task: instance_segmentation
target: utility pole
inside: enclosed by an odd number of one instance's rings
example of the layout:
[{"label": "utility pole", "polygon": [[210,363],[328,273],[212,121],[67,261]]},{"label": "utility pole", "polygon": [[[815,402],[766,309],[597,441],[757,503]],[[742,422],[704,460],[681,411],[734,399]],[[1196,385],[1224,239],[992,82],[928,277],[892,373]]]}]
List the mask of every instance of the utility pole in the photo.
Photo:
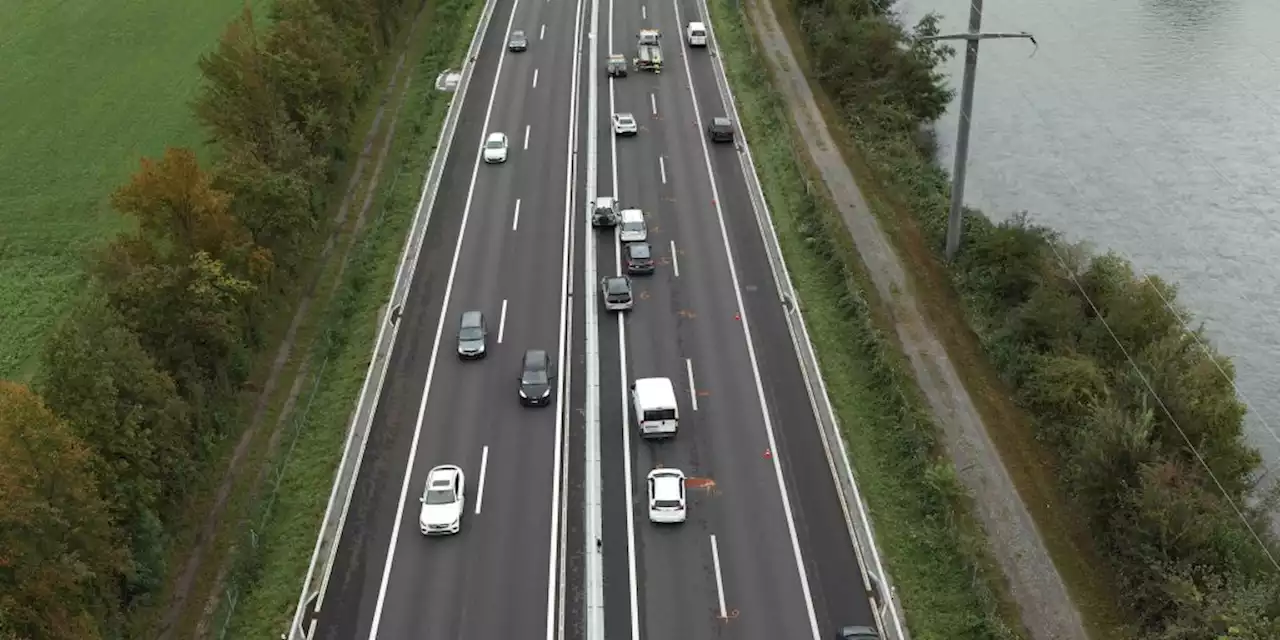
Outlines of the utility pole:
[{"label": "utility pole", "polygon": [[966,49],[964,71],[962,82],[960,115],[954,162],[952,190],[946,247],[946,260],[951,263],[958,249],[962,228],[963,207],[972,106],[979,46],[980,40],[1018,38],[1030,40],[1032,44],[1038,46],[1033,35],[1027,32],[1005,32],[983,33],[981,27],[983,0],[971,0],[968,32],[922,37],[920,41],[957,40],[966,40]]}]

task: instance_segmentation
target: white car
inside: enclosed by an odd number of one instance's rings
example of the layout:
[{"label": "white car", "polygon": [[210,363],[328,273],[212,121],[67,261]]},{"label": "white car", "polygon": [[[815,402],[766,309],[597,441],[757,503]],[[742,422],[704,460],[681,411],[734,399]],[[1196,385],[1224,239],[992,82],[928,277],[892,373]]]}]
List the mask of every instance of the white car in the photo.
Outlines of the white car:
[{"label": "white car", "polygon": [[612,122],[615,135],[636,135],[638,132],[638,125],[633,115],[629,113],[616,113],[612,115]]},{"label": "white car", "polygon": [[657,524],[678,524],[686,521],[686,477],[680,469],[660,468],[651,471],[648,475],[648,501],[650,522]]},{"label": "white car", "polygon": [[462,470],[456,465],[442,465],[434,468],[429,472],[421,499],[420,528],[423,535],[451,535],[459,532],[465,504],[465,478]]},{"label": "white car", "polygon": [[503,163],[507,160],[508,144],[508,138],[504,133],[498,132],[493,132],[487,137],[483,148],[483,158],[486,163]]}]

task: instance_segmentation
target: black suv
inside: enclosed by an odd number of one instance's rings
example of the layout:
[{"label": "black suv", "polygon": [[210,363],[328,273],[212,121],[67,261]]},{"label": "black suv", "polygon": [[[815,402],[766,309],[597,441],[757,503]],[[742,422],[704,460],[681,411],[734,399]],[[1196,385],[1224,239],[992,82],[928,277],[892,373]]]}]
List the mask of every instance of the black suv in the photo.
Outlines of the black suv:
[{"label": "black suv", "polygon": [[652,274],[655,269],[654,259],[653,259],[650,245],[645,242],[637,242],[625,244],[626,265],[628,274]]},{"label": "black suv", "polygon": [[546,351],[532,349],[525,352],[522,360],[521,372],[518,379],[521,404],[527,406],[548,406],[551,402],[551,382],[554,377],[549,356]]},{"label": "black suv", "polygon": [[712,142],[734,142],[734,128],[730,119],[726,117],[714,117],[708,127],[708,134]]}]

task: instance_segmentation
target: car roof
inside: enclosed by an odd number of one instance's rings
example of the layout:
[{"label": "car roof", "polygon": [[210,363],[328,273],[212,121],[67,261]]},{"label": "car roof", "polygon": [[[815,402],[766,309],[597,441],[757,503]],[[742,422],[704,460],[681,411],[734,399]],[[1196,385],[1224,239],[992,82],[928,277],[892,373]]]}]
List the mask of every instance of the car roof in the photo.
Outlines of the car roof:
[{"label": "car roof", "polygon": [[525,367],[529,367],[529,365],[534,364],[538,365],[540,369],[546,363],[547,357],[547,353],[545,350],[535,349],[530,349],[525,352],[523,360]]},{"label": "car roof", "polygon": [[728,126],[732,124],[729,118],[722,116],[717,116],[712,119],[713,125],[722,126]]},{"label": "car roof", "polygon": [[487,141],[500,140],[505,139],[505,134],[501,132],[492,132],[487,136]]},{"label": "car roof", "polygon": [[684,478],[683,473],[678,470],[666,469],[657,469],[649,473],[649,478],[653,486],[652,490],[655,498],[679,498],[679,493],[680,483]]},{"label": "car roof", "polygon": [[428,486],[436,486],[443,483],[452,484],[461,473],[461,469],[455,465],[440,465],[430,470],[427,480]]},{"label": "car roof", "polygon": [[634,115],[629,112],[619,112],[614,114],[616,118],[617,117],[621,118],[634,119]]},{"label": "car roof", "polygon": [[618,291],[629,290],[630,286],[630,280],[624,276],[611,276],[604,279],[605,280],[604,284],[606,289],[611,292]]},{"label": "car roof", "polygon": [[518,35],[523,36],[525,32],[524,31],[523,29],[515,29],[512,31],[512,35]]},{"label": "car roof", "polygon": [[482,322],[483,314],[481,311],[471,310],[473,311],[465,311],[462,313],[460,322],[462,326],[480,326]]},{"label": "car roof", "polygon": [[849,638],[853,640],[859,640],[879,638],[879,635],[873,628],[865,626],[846,626],[841,628],[839,632],[842,638]]},{"label": "car roof", "polygon": [[627,250],[629,254],[637,254],[646,255],[651,254],[651,246],[646,242],[636,242],[634,243],[627,243]]}]

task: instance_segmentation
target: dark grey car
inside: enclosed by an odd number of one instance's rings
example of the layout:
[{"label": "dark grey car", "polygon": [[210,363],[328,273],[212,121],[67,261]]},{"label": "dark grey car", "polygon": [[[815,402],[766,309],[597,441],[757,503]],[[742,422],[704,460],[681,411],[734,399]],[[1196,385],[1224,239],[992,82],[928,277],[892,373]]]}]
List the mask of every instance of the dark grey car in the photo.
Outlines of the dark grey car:
[{"label": "dark grey car", "polygon": [[513,52],[522,52],[527,50],[528,46],[528,38],[523,30],[513,30],[510,36],[508,46],[509,50]]},{"label": "dark grey car", "polygon": [[865,626],[847,626],[836,631],[835,640],[880,640],[880,635],[875,629]]},{"label": "dark grey car", "polygon": [[486,347],[487,337],[487,325],[483,313],[479,311],[466,311],[462,313],[457,336],[457,351],[460,358],[467,359],[476,359],[485,357],[487,351]]},{"label": "dark grey car", "polygon": [[522,358],[521,371],[519,377],[519,395],[522,404],[526,406],[548,406],[551,402],[552,389],[550,384],[554,378],[548,353],[543,350],[527,350]]},{"label": "dark grey car", "polygon": [[652,274],[655,269],[655,264],[653,259],[651,246],[646,242],[636,242],[624,245],[626,266],[628,274]]},{"label": "dark grey car", "polygon": [[733,142],[734,138],[734,128],[731,120],[726,117],[714,117],[708,127],[708,135],[713,142]]}]

